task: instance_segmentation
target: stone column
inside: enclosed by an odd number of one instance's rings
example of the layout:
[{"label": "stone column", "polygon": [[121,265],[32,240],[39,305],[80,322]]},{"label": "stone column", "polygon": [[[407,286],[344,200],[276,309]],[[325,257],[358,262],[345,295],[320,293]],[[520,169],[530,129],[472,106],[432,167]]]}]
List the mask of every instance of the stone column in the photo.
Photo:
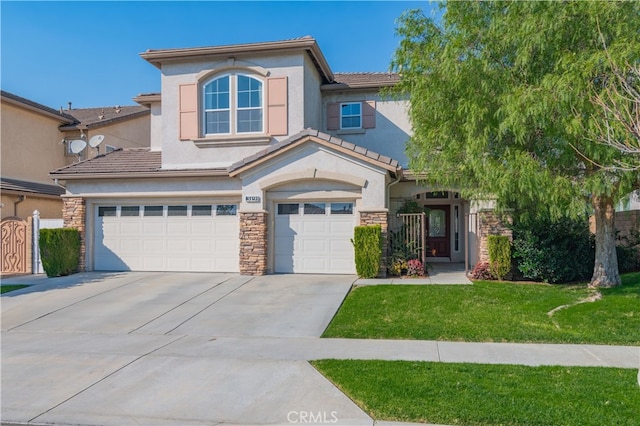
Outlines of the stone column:
[{"label": "stone column", "polygon": [[382,249],[382,253],[378,275],[380,277],[386,277],[387,269],[388,241],[388,213],[385,209],[384,211],[360,211],[360,226],[371,225],[381,225]]},{"label": "stone column", "polygon": [[511,217],[507,215],[499,215],[494,211],[486,210],[488,211],[483,211],[478,214],[479,222],[479,246],[478,250],[479,256],[478,262],[489,262],[488,243],[488,235],[496,235],[507,236],[512,241],[512,230],[507,226],[511,221]]},{"label": "stone column", "polygon": [[240,240],[239,267],[241,275],[265,275],[267,272],[267,212],[240,212]]},{"label": "stone column", "polygon": [[80,197],[71,197],[67,198],[63,198],[63,228],[74,228],[78,229],[80,236],[80,256],[79,260],[78,271],[85,271],[86,245],[85,231],[86,229],[86,200]]}]

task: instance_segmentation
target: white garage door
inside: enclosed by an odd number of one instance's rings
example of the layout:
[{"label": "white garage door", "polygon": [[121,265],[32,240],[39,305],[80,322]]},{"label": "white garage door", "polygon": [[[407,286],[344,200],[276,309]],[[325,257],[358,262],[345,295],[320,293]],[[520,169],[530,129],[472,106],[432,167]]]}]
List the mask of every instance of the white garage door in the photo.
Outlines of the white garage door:
[{"label": "white garage door", "polygon": [[355,221],[353,203],[335,202],[306,202],[304,203],[281,203],[276,205],[275,232],[275,272],[284,273],[320,273],[355,274],[354,250],[351,242]]},{"label": "white garage door", "polygon": [[128,206],[106,205],[97,207],[96,212],[94,238],[94,270],[102,270],[225,272],[237,272],[239,268],[239,222],[237,212],[237,205],[158,205],[144,205]]}]

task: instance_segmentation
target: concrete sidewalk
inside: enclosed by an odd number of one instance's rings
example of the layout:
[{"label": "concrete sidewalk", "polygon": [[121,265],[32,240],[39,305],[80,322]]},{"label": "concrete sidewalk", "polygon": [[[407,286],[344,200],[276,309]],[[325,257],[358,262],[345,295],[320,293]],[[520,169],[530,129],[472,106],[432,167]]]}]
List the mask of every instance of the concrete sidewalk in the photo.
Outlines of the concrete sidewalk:
[{"label": "concrete sidewalk", "polygon": [[352,276],[284,276],[244,277],[233,274],[124,273],[85,273],[52,279],[41,276],[18,277],[7,281],[35,286],[2,295],[2,424],[57,424],[100,425],[141,424],[147,425],[264,424],[292,424],[304,414],[325,415],[330,424],[355,425],[395,425],[391,422],[376,422],[308,364],[309,359],[368,359],[505,364],[619,367],[640,368],[640,348],[624,346],[481,343],[397,340],[323,339],[319,338],[355,280]]}]

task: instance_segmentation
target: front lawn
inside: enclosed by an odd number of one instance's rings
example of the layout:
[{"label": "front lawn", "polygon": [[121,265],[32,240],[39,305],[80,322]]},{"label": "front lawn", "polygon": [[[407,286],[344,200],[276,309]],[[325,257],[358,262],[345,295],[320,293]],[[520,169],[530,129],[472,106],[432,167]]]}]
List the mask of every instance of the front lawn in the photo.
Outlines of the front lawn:
[{"label": "front lawn", "polygon": [[610,289],[601,289],[602,299],[591,303],[583,303],[559,310],[550,317],[547,313],[562,305],[570,305],[593,295],[586,285],[563,286],[559,285],[477,282],[470,286],[405,286],[391,285],[359,287],[351,291],[322,337],[437,340],[456,341],[494,342],[581,343],[634,345],[640,344],[640,273],[624,274],[622,286]]},{"label": "front lawn", "polygon": [[1,285],[0,288],[0,294],[2,294],[13,291],[18,290],[29,286],[25,285]]},{"label": "front lawn", "polygon": [[613,368],[545,366],[537,367],[506,365],[462,364],[398,361],[322,360],[312,364],[333,382],[375,420],[474,425],[637,425],[640,402],[640,391],[637,381],[637,370]]}]

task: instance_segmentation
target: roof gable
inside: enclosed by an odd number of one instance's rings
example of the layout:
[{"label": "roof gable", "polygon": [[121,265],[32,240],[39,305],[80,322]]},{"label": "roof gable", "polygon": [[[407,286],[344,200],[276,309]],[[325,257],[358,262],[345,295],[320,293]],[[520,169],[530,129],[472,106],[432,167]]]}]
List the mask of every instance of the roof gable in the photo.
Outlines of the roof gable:
[{"label": "roof gable", "polygon": [[231,165],[228,170],[230,176],[234,177],[254,167],[305,143],[314,142],[385,169],[391,172],[397,172],[400,167],[398,161],[336,137],[320,132],[317,130],[309,128],[291,137],[277,143],[242,160]]}]

